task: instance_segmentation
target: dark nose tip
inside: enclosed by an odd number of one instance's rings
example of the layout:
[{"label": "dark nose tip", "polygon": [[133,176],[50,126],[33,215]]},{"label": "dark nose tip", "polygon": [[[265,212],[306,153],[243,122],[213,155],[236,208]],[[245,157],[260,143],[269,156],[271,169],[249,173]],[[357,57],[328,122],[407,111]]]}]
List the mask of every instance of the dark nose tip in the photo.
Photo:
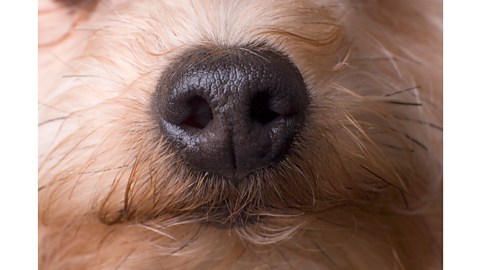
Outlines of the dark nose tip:
[{"label": "dark nose tip", "polygon": [[160,125],[161,132],[190,166],[202,172],[218,173],[231,179],[240,179],[252,172],[276,162],[284,156],[299,129],[303,126],[308,102],[308,96],[302,76],[294,65],[283,55],[273,50],[238,48],[215,50],[203,48],[197,48],[179,61],[173,64],[170,70],[162,75],[156,94],[153,108]]}]

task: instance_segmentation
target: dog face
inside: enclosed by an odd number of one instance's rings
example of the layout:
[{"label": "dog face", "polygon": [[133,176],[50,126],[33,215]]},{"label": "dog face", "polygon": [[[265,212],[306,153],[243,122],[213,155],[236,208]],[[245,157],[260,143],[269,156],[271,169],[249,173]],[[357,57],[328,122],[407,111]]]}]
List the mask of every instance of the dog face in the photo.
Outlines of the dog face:
[{"label": "dog face", "polygon": [[441,3],[409,1],[214,1],[152,0],[59,1],[40,1],[39,24],[39,264],[42,269],[238,269],[410,269],[441,268],[442,198],[442,64]]}]

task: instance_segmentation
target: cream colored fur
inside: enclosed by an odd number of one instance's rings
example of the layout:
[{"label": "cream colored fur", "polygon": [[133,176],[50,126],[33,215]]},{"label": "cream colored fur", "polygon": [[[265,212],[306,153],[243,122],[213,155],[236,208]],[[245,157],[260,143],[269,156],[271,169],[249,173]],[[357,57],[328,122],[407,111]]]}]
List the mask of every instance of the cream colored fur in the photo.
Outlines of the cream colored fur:
[{"label": "cream colored fur", "polygon": [[[41,0],[39,9],[39,269],[418,269],[442,269],[442,102],[442,3],[438,1],[347,0],[343,1],[192,0],[102,1],[91,11]],[[305,128],[285,161],[241,185],[212,183],[195,177],[187,166],[166,150],[149,115],[149,104],[161,74],[179,54],[194,45],[225,47],[261,44],[272,47],[289,56],[299,69],[307,85],[312,102]],[[255,211],[266,217],[253,224],[227,228],[206,226],[196,210],[207,203],[220,201],[221,194],[228,195],[231,211]],[[276,208],[263,208],[262,202],[276,203]]]}]

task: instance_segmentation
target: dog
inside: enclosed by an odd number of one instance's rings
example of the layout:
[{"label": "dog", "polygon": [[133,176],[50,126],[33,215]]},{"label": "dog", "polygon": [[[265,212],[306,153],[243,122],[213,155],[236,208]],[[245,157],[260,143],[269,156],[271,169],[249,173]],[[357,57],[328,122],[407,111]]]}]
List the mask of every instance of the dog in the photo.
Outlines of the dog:
[{"label": "dog", "polygon": [[39,0],[39,206],[39,269],[424,269],[442,269],[442,182],[443,95],[442,90],[442,5],[441,1],[335,0],[138,0]]}]

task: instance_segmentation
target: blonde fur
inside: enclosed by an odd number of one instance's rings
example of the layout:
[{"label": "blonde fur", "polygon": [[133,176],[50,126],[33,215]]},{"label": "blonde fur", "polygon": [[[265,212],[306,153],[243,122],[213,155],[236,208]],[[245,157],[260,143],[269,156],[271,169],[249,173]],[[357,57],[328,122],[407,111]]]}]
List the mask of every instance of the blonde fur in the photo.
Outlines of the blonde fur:
[{"label": "blonde fur", "polygon": [[[440,1],[324,0],[233,0],[195,1],[179,0],[99,1],[87,7],[40,0],[39,20],[39,269],[442,269],[442,5]],[[160,76],[179,55],[193,46],[224,48],[236,46],[269,46],[289,56],[301,72],[312,100],[306,125],[285,160],[238,183],[207,178],[194,172],[165,147],[163,137],[149,113],[149,105]],[[226,205],[230,214],[227,219],[201,210]],[[235,224],[235,217],[245,213],[258,221],[252,224]],[[225,228],[205,225],[207,219],[230,225]]]}]

